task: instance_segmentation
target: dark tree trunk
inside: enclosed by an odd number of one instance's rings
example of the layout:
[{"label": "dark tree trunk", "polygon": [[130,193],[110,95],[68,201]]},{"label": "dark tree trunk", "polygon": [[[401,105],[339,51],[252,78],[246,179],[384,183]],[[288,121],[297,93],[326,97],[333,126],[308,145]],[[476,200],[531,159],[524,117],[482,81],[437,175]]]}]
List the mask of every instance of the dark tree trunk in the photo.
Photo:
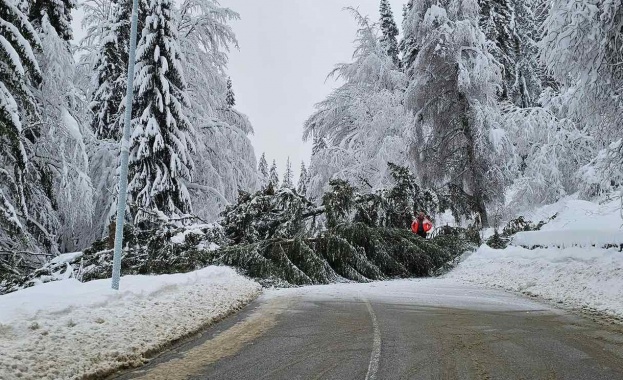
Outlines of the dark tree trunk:
[{"label": "dark tree trunk", "polygon": [[479,213],[481,225],[484,228],[489,227],[489,222],[485,202],[485,192],[483,188],[484,180],[483,172],[480,168],[476,152],[476,147],[470,121],[470,109],[468,101],[464,94],[460,94],[460,99],[462,111],[463,111],[461,121],[466,142],[467,159],[466,162],[468,176],[467,181],[473,197],[475,212]]}]

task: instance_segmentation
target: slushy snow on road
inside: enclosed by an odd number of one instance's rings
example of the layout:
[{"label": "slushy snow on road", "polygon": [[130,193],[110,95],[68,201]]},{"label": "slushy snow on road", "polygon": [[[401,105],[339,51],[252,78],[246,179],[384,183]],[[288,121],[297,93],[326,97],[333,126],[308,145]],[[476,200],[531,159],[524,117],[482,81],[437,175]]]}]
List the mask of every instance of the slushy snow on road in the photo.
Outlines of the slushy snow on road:
[{"label": "slushy snow on road", "polygon": [[43,284],[0,297],[0,379],[62,379],[79,378],[86,375],[107,375],[121,368],[143,364],[149,354],[167,347],[170,343],[194,333],[234,312],[257,297],[261,291],[260,285],[240,275],[229,267],[209,267],[192,273],[154,276],[127,276],[122,278],[121,291],[117,292],[110,289],[110,280],[101,280],[84,283],[71,279]]}]

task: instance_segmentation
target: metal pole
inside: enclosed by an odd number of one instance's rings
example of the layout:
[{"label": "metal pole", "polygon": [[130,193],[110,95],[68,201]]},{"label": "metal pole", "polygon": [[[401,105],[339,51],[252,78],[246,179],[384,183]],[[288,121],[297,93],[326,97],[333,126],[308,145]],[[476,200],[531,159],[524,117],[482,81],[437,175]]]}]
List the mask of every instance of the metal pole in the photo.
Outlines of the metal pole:
[{"label": "metal pole", "polygon": [[112,278],[112,289],[119,290],[121,266],[121,257],[123,245],[123,231],[125,216],[125,212],[127,197],[128,173],[128,168],[132,111],[134,72],[136,51],[138,20],[138,0],[133,0],[129,53],[125,116],[123,134],[121,142],[121,156],[119,186],[119,194],[117,211]]}]

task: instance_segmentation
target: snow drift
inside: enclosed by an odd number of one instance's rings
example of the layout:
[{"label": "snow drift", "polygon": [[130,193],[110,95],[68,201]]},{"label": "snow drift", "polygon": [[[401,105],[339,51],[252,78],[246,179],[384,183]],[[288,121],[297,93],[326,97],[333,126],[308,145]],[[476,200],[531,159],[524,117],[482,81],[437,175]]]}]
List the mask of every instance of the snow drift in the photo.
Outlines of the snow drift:
[{"label": "snow drift", "polygon": [[100,280],[84,283],[72,279],[44,284],[6,295],[0,297],[0,379],[66,379],[92,375],[104,376],[121,368],[142,365],[149,354],[167,347],[172,342],[188,336],[230,314],[258,296],[261,288],[258,284],[237,274],[233,269],[225,267],[209,267],[192,273],[155,276],[126,276],[122,278],[121,291],[117,292],[110,289],[110,280]]},{"label": "snow drift", "polygon": [[[517,233],[512,240],[512,244],[538,248],[532,250],[512,245],[500,251],[483,245],[476,252],[466,255],[463,260],[447,277],[481,285],[500,288],[544,298],[571,308],[590,310],[618,318],[623,318],[623,255],[618,246],[623,240],[623,234],[621,230],[620,199],[613,199],[599,203],[579,200],[568,196],[557,203],[542,207],[526,215],[529,219],[538,220],[557,215],[539,231]],[[617,248],[603,248],[615,244]]]},{"label": "snow drift", "polygon": [[562,230],[560,231],[528,231],[516,233],[511,239],[511,244],[517,246],[528,248],[539,247],[556,247],[560,248],[577,247],[590,247],[605,248],[615,246],[623,245],[623,231],[619,230]]},{"label": "snow drift", "polygon": [[524,248],[511,246],[503,250],[495,250],[485,245],[465,259],[456,269],[447,275],[448,278],[458,279],[485,286],[494,287],[536,296],[562,304],[568,307],[594,311],[618,318],[623,318],[623,254],[616,249],[584,248],[574,248],[560,249],[554,248],[529,250]]}]

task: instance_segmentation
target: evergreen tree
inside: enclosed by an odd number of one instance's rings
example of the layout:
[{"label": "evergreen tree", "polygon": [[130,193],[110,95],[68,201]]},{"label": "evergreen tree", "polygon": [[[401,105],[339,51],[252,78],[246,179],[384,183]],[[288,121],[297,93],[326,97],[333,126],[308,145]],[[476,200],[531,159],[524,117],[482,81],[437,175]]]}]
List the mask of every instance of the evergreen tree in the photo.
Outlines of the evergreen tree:
[{"label": "evergreen tree", "polygon": [[307,192],[307,190],[309,179],[308,173],[305,164],[303,160],[301,163],[301,169],[297,187],[297,191],[299,195],[305,196]]},{"label": "evergreen tree", "polygon": [[324,138],[320,137],[318,133],[314,133],[313,135],[312,148],[312,156],[316,155],[322,151],[328,147]]},{"label": "evergreen tree", "polygon": [[411,67],[417,56],[419,49],[417,42],[417,38],[414,34],[414,29],[413,25],[414,19],[414,14],[411,12],[413,8],[413,0],[409,0],[403,7],[403,39],[400,41],[399,48],[401,56],[401,67],[408,73],[406,69]]},{"label": "evergreen tree", "polygon": [[509,100],[510,87],[515,82],[515,63],[517,59],[517,52],[514,48],[518,47],[519,42],[515,33],[513,15],[511,9],[510,0],[479,0],[480,10],[481,13],[480,22],[481,29],[489,41],[492,42],[490,50],[493,56],[502,64],[503,70],[503,84],[500,95],[501,100]]},{"label": "evergreen tree", "polygon": [[258,173],[260,177],[260,183],[262,188],[266,187],[268,184],[269,180],[268,165],[265,157],[265,153],[262,153],[262,154],[259,161],[258,168]]},{"label": "evergreen tree", "polygon": [[283,182],[281,187],[290,189],[294,188],[293,179],[293,174],[291,165],[290,158],[288,157],[286,165],[286,169],[284,175]]},{"label": "evergreen tree", "polygon": [[381,45],[392,59],[395,65],[400,66],[398,42],[397,37],[399,35],[399,31],[394,19],[392,10],[388,0],[381,0],[380,7],[380,27],[382,34],[381,40]]},{"label": "evergreen tree", "polygon": [[536,6],[534,0],[512,0],[514,13],[516,41],[515,51],[517,52],[517,59],[515,63],[515,80],[510,87],[510,100],[516,105],[523,108],[532,107],[538,105],[540,96],[544,87],[550,79],[546,75],[546,71],[540,66],[539,59],[539,51],[536,40],[539,33],[540,28],[535,11]]},{"label": "evergreen tree", "polygon": [[29,90],[30,85],[38,85],[42,79],[40,68],[33,51],[41,49],[39,37],[25,15],[12,0],[0,0],[0,38],[2,42],[0,50],[0,246],[14,246],[12,235],[18,233],[25,233],[25,223],[19,218],[28,215],[26,197],[27,185],[24,178],[28,159],[27,150],[30,141],[24,137],[23,123],[37,117],[33,95]]},{"label": "evergreen tree", "polygon": [[71,11],[77,7],[77,0],[32,0],[29,17],[34,26],[39,29],[42,27],[43,18],[47,15],[50,23],[57,33],[63,40],[68,41],[72,40],[72,31],[71,24],[72,18]]},{"label": "evergreen tree", "polygon": [[269,176],[269,186],[271,186],[274,188],[278,187],[279,182],[279,178],[278,173],[276,162],[274,159],[270,169]]},{"label": "evergreen tree", "polygon": [[227,89],[226,102],[228,106],[232,107],[236,105],[235,95],[233,90],[231,78],[228,78],[227,83]]},{"label": "evergreen tree", "polygon": [[[173,19],[171,0],[150,0],[142,36],[137,48],[136,80],[133,106],[138,116],[133,121],[133,132],[131,140],[129,175],[130,179],[128,191],[135,206],[150,210],[156,209],[167,214],[179,212],[186,213],[191,211],[190,197],[185,184],[190,180],[193,164],[190,153],[194,147],[189,136],[192,132],[192,127],[185,114],[183,108],[188,105],[185,82],[180,60],[181,56]],[[134,210],[137,217],[141,219],[142,215]]]},{"label": "evergreen tree", "polygon": [[503,80],[499,95],[500,101],[509,101],[522,108],[535,106],[542,89],[542,80],[539,74],[538,59],[538,50],[533,38],[538,32],[534,13],[532,0],[479,0],[480,10],[480,27],[490,43],[489,51],[503,67]]},{"label": "evergreen tree", "polygon": [[[106,27],[106,34],[102,37],[94,67],[94,75],[93,80],[95,87],[91,97],[90,108],[94,115],[91,124],[92,129],[98,139],[108,139],[116,141],[120,140],[123,126],[123,113],[124,107],[123,100],[125,96],[126,89],[132,5],[132,1],[121,1],[114,4],[111,19]],[[144,1],[139,0],[139,36],[144,24],[145,10],[146,5]]]}]

